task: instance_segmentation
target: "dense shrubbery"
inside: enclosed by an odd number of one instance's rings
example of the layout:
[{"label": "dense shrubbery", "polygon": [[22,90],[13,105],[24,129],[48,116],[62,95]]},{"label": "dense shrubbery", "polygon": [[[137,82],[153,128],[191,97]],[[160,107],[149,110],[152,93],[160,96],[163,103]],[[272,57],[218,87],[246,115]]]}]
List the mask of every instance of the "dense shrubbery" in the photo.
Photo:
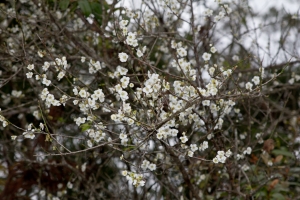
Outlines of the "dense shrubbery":
[{"label": "dense shrubbery", "polygon": [[33,198],[46,199],[290,199],[299,198],[299,141],[300,122],[299,111],[300,101],[299,44],[298,39],[299,19],[296,14],[292,14],[272,8],[268,14],[260,15],[251,8],[246,1],[180,1],[174,0],[144,1],[138,9],[125,8],[117,1],[71,0],[22,0],[0,4],[1,39],[0,64],[1,80],[0,120],[1,124],[1,199]]}]

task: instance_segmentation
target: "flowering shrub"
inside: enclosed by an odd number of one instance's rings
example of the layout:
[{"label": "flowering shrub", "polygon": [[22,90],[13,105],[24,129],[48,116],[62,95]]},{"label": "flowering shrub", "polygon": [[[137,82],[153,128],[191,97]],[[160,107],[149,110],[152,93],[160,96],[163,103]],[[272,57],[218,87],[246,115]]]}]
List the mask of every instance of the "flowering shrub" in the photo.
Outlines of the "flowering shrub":
[{"label": "flowering shrub", "polygon": [[300,120],[299,115],[299,50],[286,45],[297,44],[294,38],[288,36],[289,31],[294,31],[299,23],[298,18],[287,13],[280,13],[280,20],[290,19],[290,24],[283,24],[278,50],[263,47],[256,34],[264,36],[270,31],[269,26],[276,28],[278,22],[251,27],[247,20],[256,20],[246,2],[217,1],[207,4],[196,1],[143,1],[138,9],[125,8],[117,1],[41,1],[22,0],[18,2],[1,4],[1,37],[4,41],[1,53],[1,111],[0,116],[2,145],[1,168],[5,180],[2,184],[1,198],[18,198],[25,197],[55,199],[159,199],[163,198],[176,199],[244,199],[293,198],[299,195],[298,173]]}]

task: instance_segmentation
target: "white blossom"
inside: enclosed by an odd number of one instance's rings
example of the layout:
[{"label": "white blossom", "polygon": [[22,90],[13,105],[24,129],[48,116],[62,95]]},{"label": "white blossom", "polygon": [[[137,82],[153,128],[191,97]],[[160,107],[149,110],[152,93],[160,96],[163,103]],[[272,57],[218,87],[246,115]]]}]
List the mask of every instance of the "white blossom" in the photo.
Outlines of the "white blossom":
[{"label": "white blossom", "polygon": [[259,76],[254,76],[252,80],[256,86],[257,85],[260,83],[260,79]]},{"label": "white blossom", "polygon": [[136,53],[138,57],[142,57],[143,56],[143,52],[139,49],[137,49],[137,53]]},{"label": "white blossom", "polygon": [[34,69],[34,64],[29,64],[27,67],[27,69],[31,71],[32,70]]},{"label": "white blossom", "polygon": [[245,86],[247,90],[252,91],[253,84],[251,82],[247,82]]},{"label": "white blossom", "polygon": [[205,61],[209,61],[211,57],[211,54],[205,52],[202,56],[202,57],[204,60]]},{"label": "white blossom", "polygon": [[29,130],[25,132],[23,132],[23,134],[25,138],[34,139],[35,138],[35,134],[31,131]]},{"label": "white blossom", "polygon": [[51,80],[46,79],[48,78],[43,78],[42,83],[47,86],[49,86],[51,84]]},{"label": "white blossom", "polygon": [[150,171],[152,171],[156,170],[156,165],[152,163],[151,164],[150,163],[148,167]]},{"label": "white blossom", "polygon": [[127,54],[122,52],[123,53],[119,53],[118,55],[121,62],[126,62],[128,58],[128,55]]},{"label": "white blossom", "polygon": [[188,138],[184,135],[180,137],[180,139],[182,143],[186,143],[188,140]]},{"label": "white blossom", "polygon": [[79,93],[79,96],[83,98],[86,98],[87,96],[87,91],[86,93],[85,89],[81,89]]},{"label": "white blossom", "polygon": [[187,52],[185,48],[181,47],[177,49],[177,54],[181,57],[183,57],[187,55]]},{"label": "white blossom", "polygon": [[26,77],[28,78],[32,78],[33,74],[32,72],[28,72],[27,74],[26,72]]},{"label": "white blossom", "polygon": [[211,53],[213,53],[217,52],[217,50],[214,46],[210,48]]},{"label": "white blossom", "polygon": [[191,151],[196,152],[194,151],[198,150],[198,148],[196,144],[192,144],[190,145]]},{"label": "white blossom", "polygon": [[193,151],[188,151],[188,155],[189,157],[193,157],[194,153]]}]

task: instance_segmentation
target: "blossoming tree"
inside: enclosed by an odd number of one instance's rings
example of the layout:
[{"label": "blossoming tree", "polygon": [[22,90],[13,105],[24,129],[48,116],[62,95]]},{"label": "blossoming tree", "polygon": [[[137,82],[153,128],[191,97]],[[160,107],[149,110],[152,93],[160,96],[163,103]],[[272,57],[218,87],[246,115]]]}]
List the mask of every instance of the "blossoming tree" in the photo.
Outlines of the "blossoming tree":
[{"label": "blossoming tree", "polygon": [[[1,199],[29,198],[54,199],[270,199],[296,198],[299,194],[299,133],[300,129],[299,106],[300,79],[298,37],[299,19],[296,14],[272,9],[263,16],[253,11],[247,1],[143,0],[137,8],[124,7],[119,1],[22,0],[1,4],[1,48],[0,52],[1,92],[0,111],[1,131]],[[269,35],[273,31],[275,36]]]}]

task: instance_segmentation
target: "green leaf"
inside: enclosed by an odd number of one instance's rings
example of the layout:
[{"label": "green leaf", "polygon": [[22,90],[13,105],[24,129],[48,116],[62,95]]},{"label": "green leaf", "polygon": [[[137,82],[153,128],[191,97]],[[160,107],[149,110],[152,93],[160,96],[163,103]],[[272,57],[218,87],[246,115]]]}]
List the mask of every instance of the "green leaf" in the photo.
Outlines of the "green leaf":
[{"label": "green leaf", "polygon": [[64,11],[65,10],[68,8],[70,1],[71,0],[60,0],[59,5],[60,9]]},{"label": "green leaf", "polygon": [[79,6],[81,10],[85,16],[89,16],[92,12],[92,10],[90,6],[90,4],[88,0],[80,0],[78,3]]},{"label": "green leaf", "polygon": [[59,116],[58,121],[63,123],[64,122],[66,121],[65,118],[60,117]]},{"label": "green leaf", "polygon": [[300,173],[300,167],[293,167],[295,168],[291,168],[290,171],[291,172],[296,173]]},{"label": "green leaf", "polygon": [[91,2],[90,5],[91,8],[93,13],[95,16],[96,17],[101,17],[102,13],[102,5],[99,3],[95,2]]},{"label": "green leaf", "polygon": [[289,182],[289,185],[292,185],[300,187],[300,183],[294,182]]},{"label": "green leaf", "polygon": [[258,191],[255,195],[256,198],[262,197],[266,197],[267,195],[266,191]]},{"label": "green leaf", "polygon": [[272,199],[281,200],[285,200],[286,199],[282,194],[278,193],[273,193],[272,195]]},{"label": "green leaf", "polygon": [[289,192],[288,183],[284,182],[284,184],[282,181],[281,183],[276,185],[273,190],[274,193],[276,193]]},{"label": "green leaf", "polygon": [[86,123],[81,125],[81,129],[82,131],[86,131],[86,130],[90,129],[91,125],[90,127],[90,124]]},{"label": "green leaf", "polygon": [[96,20],[101,24],[102,20],[102,5],[99,3],[95,2],[91,2],[90,4],[92,11],[92,12],[94,15]]},{"label": "green leaf", "polygon": [[281,150],[275,149],[277,150],[273,150],[272,153],[276,155],[281,155],[289,157],[294,158],[294,154],[293,153],[286,150]]}]

